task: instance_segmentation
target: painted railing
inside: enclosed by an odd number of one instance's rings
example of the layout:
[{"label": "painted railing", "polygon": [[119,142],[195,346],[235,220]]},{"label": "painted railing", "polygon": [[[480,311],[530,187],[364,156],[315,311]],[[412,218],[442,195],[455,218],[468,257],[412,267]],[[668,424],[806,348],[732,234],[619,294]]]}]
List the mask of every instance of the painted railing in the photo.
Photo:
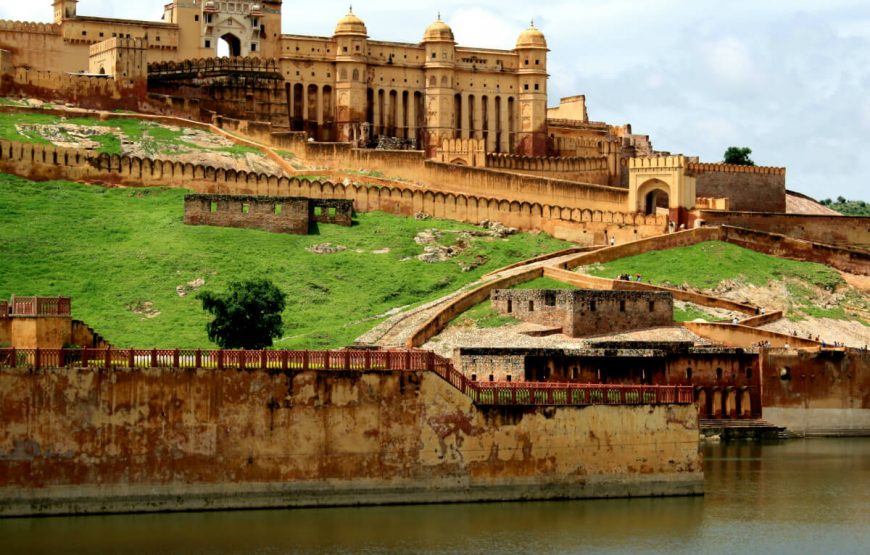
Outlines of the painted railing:
[{"label": "painted railing", "polygon": [[692,386],[657,386],[524,382],[474,382],[456,370],[450,361],[431,352],[419,350],[269,351],[128,349],[0,349],[0,368],[48,369],[75,366],[104,369],[175,368],[229,370],[298,370],[343,371],[385,370],[398,371],[432,371],[480,406],[559,406],[692,404],[694,400]]},{"label": "painted railing", "polygon": [[71,312],[71,302],[69,297],[61,297],[13,296],[11,300],[11,316],[70,316]]}]

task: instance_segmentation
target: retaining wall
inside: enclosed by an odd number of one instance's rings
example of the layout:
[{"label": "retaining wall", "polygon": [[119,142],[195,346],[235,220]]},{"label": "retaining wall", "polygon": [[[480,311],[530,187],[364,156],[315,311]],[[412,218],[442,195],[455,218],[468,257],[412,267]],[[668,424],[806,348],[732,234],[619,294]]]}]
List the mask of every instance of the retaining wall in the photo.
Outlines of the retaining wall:
[{"label": "retaining wall", "polygon": [[807,241],[853,248],[858,247],[870,250],[870,217],[827,216],[821,215],[766,214],[743,212],[700,211],[698,217],[704,221],[706,225],[724,225],[783,235]]},{"label": "retaining wall", "polygon": [[434,373],[421,371],[328,371],[176,369],[164,368],[121,370],[75,368],[42,370],[4,369],[0,379],[0,516],[410,503],[494,501],[701,494],[703,479],[696,410],[693,405],[481,408]]}]

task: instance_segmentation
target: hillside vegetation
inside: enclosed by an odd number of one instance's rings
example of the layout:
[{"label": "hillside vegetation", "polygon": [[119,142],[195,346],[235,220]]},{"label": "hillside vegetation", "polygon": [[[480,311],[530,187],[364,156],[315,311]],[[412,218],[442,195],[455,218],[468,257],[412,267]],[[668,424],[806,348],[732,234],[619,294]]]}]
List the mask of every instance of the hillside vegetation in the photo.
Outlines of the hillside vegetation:
[{"label": "hillside vegetation", "polygon": [[[195,297],[197,289],[223,290],[231,280],[267,276],[289,295],[284,338],[275,345],[282,348],[336,348],[352,343],[354,339],[381,321],[389,310],[441,297],[479,278],[483,274],[519,260],[566,248],[566,244],[542,234],[520,234],[504,239],[455,234],[481,228],[447,221],[422,221],[379,213],[358,214],[354,228],[320,224],[316,235],[302,236],[274,234],[261,231],[182,225],[184,189],[113,189],[63,182],[36,183],[0,173],[0,299],[15,295],[71,295],[74,317],[85,321],[117,346],[211,348],[205,332],[207,317]],[[467,243],[468,248],[450,260],[428,264],[415,258],[425,250],[414,238],[429,228],[443,232],[426,235],[445,246]],[[305,249],[326,243],[346,247],[342,252],[317,255]]]},{"label": "hillside vegetation", "polygon": [[825,199],[819,203],[844,215],[853,216],[870,216],[870,203],[859,200],[848,200],[841,196],[835,200]]},{"label": "hillside vegetation", "polygon": [[713,241],[686,247],[649,252],[584,269],[592,275],[614,279],[624,273],[634,276],[641,274],[643,281],[651,284],[702,291],[737,300],[745,300],[761,306],[786,310],[789,318],[797,320],[805,317],[841,319],[846,320],[867,319],[870,302],[864,295],[848,286],[843,278],[836,270],[821,264],[789,260],[766,255],[723,242]]}]

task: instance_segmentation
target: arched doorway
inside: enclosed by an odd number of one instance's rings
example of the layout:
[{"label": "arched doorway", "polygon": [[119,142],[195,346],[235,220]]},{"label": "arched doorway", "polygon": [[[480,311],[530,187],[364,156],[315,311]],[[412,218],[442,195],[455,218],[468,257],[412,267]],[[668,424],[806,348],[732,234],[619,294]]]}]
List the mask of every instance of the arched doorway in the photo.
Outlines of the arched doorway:
[{"label": "arched doorway", "polygon": [[667,183],[657,179],[652,179],[643,183],[638,190],[638,200],[641,205],[637,207],[638,212],[642,212],[646,215],[656,215],[661,210],[667,211],[670,206],[670,188]]},{"label": "arched doorway", "polygon": [[218,46],[218,57],[237,57],[241,56],[241,40],[232,33],[225,33],[220,39]]}]

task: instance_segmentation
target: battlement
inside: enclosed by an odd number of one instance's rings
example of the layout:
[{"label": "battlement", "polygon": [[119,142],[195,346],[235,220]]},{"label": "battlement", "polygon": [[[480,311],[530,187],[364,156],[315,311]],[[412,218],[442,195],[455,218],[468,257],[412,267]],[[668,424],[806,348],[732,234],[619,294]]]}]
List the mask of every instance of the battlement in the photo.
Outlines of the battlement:
[{"label": "battlement", "polygon": [[448,139],[443,141],[441,147],[436,155],[436,159],[443,163],[456,164],[478,167],[486,167],[488,157],[485,151],[486,142],[481,139]]},{"label": "battlement", "polygon": [[771,175],[786,176],[786,168],[778,167],[749,166],[717,163],[709,163],[691,162],[688,166],[688,170],[696,174],[711,172],[741,173],[746,174]]},{"label": "battlement", "polygon": [[686,157],[681,155],[673,156],[661,156],[637,158],[633,158],[629,160],[629,169],[633,171],[640,170],[656,169],[658,168],[671,170],[685,168],[689,165]]},{"label": "battlement", "polygon": [[486,157],[487,167],[499,169],[507,169],[524,171],[567,172],[608,171],[608,159],[602,156],[596,157],[529,157],[516,155],[489,153]]},{"label": "battlement", "polygon": [[61,35],[61,26],[57,24],[6,20],[0,20],[0,32],[6,31],[15,32],[20,32],[57,35]]}]

